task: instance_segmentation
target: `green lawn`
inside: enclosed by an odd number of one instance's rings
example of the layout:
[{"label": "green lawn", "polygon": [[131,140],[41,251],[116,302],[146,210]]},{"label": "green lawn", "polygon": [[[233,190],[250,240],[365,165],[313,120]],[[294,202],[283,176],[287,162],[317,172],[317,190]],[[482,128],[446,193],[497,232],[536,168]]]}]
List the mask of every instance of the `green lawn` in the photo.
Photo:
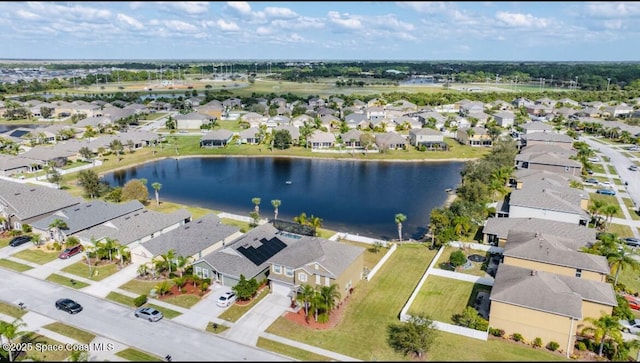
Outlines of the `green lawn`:
[{"label": "green lawn", "polygon": [[[406,244],[399,247],[374,278],[368,282],[360,281],[346,306],[342,321],[333,329],[313,331],[282,318],[278,318],[266,331],[271,333],[367,361],[380,360],[400,361],[413,359],[395,352],[388,346],[386,330],[388,325],[399,323],[398,314],[410,295],[436,253],[423,246],[416,244]],[[437,342],[427,356],[430,361],[536,361],[564,360],[557,355],[523,345],[515,345],[505,341],[497,340],[484,341],[441,332]]]},{"label": "green lawn", "polygon": [[28,351],[25,355],[21,355],[17,360],[32,361],[38,362],[42,361],[63,362],[70,355],[71,351],[65,349],[57,351],[54,350],[42,351],[35,349],[36,344],[43,347],[60,346],[65,347],[65,344],[40,334],[33,332],[28,332],[15,341],[21,342],[31,342],[34,349]]},{"label": "green lawn", "polygon": [[3,248],[9,245],[9,241],[10,242],[12,238],[0,238],[0,248]]},{"label": "green lawn", "polygon": [[23,260],[42,265],[55,260],[58,256],[60,252],[56,251],[46,251],[42,249],[33,248],[29,248],[16,253],[12,255],[12,256]]},{"label": "green lawn", "polygon": [[18,307],[17,305],[9,304],[4,302],[0,302],[0,313],[11,316],[15,318],[20,318],[26,314],[28,310],[23,310]]},{"label": "green lawn", "polygon": [[260,292],[258,293],[257,297],[252,300],[249,304],[243,305],[236,303],[230,306],[218,316],[221,319],[232,322],[236,322],[248,311],[260,301],[269,294],[269,288],[265,288]]},{"label": "green lawn", "polygon": [[16,262],[11,260],[5,259],[0,259],[0,266],[11,269],[15,271],[22,272],[32,269],[32,267],[31,266]]},{"label": "green lawn", "polygon": [[416,315],[420,313],[428,312],[433,320],[453,324],[452,315],[463,311],[465,307],[473,305],[478,292],[483,291],[490,292],[490,287],[474,283],[431,275],[427,279],[415,299],[408,311],[409,315]]},{"label": "green lawn", "polygon": [[189,308],[201,301],[201,297],[190,294],[181,295],[165,298],[164,297],[162,301],[181,307],[185,308]]},{"label": "green lawn", "polygon": [[124,305],[132,307],[135,307],[134,300],[134,298],[115,292],[111,291],[106,297],[106,299],[123,304]]},{"label": "green lawn", "polygon": [[610,174],[614,175],[618,175],[618,173],[616,169],[613,165],[607,164],[607,168]]},{"label": "green lawn", "polygon": [[278,353],[283,355],[294,359],[298,361],[306,361],[310,362],[319,361],[335,361],[334,359],[321,355],[302,349],[268,339],[260,337],[258,337],[257,347],[273,352]]},{"label": "green lawn", "polygon": [[248,222],[245,222],[233,219],[227,218],[221,218],[221,222],[225,224],[235,226],[239,228],[240,232],[245,233],[252,229],[252,228]]},{"label": "green lawn", "polygon": [[74,280],[75,283],[72,283],[70,278],[55,273],[50,275],[45,280],[49,281],[65,286],[71,287],[76,289],[80,289],[88,286],[90,285],[86,283],[81,281]]},{"label": "green lawn", "polygon": [[159,362],[164,361],[164,359],[155,355],[151,354],[132,348],[127,348],[114,354],[117,356],[133,362]]},{"label": "green lawn", "polygon": [[[440,258],[434,266],[436,268],[446,269],[450,270],[446,265],[450,258],[451,253],[457,250],[461,250],[457,247],[453,247],[447,246],[440,257]],[[483,263],[478,263],[472,262],[472,268],[466,269],[459,268],[457,272],[483,277],[487,273],[482,269]],[[488,258],[488,254],[486,251],[470,249],[466,251],[464,250],[466,257],[473,254],[477,254],[485,256]]]},{"label": "green lawn", "polygon": [[118,265],[115,262],[110,264],[101,266],[93,267],[91,272],[93,276],[89,276],[89,266],[83,261],[79,261],[75,263],[62,269],[62,271],[95,281],[100,281],[107,277],[108,277],[119,271]]},{"label": "green lawn", "polygon": [[81,343],[86,344],[90,343],[97,336],[89,332],[73,327],[60,322],[55,322],[43,326],[43,328],[47,329],[60,334],[71,338]]},{"label": "green lawn", "polygon": [[[140,295],[145,295],[150,296],[150,291],[160,284],[166,280],[144,281],[135,278],[124,284],[119,287],[120,289],[134,293]],[[170,286],[173,286],[174,284],[173,280],[167,280]]]},{"label": "green lawn", "polygon": [[213,325],[214,324],[213,322],[209,322],[206,327],[205,329],[208,333],[209,332],[216,334],[219,334],[229,329],[230,327],[227,326],[222,324],[218,324],[216,328],[214,330]]},{"label": "green lawn", "polygon": [[[605,195],[601,194],[593,193],[589,193],[589,205],[591,205],[595,200],[599,200],[606,204],[607,205],[614,205],[618,207],[617,213],[613,214],[613,217],[618,218],[622,218],[624,219],[625,217],[621,209],[616,196]],[[599,213],[602,215],[602,212]]]},{"label": "green lawn", "polygon": [[612,223],[607,227],[606,231],[611,233],[615,233],[617,236],[622,237],[626,237],[631,236],[634,234],[633,233],[630,226]]},{"label": "green lawn", "polygon": [[629,198],[622,198],[624,203],[627,208],[630,215],[633,220],[640,220],[640,216],[636,213],[634,208],[633,201]]}]

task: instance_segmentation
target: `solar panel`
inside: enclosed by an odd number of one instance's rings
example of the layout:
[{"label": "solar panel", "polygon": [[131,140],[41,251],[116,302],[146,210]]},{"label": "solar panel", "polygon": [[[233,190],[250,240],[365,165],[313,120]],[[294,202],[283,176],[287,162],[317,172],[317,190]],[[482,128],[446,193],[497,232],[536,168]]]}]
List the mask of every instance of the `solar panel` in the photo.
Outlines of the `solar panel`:
[{"label": "solar panel", "polygon": [[257,249],[253,246],[246,247],[242,246],[236,250],[241,253],[248,259],[257,266],[261,265],[263,263],[280,251],[286,247],[287,245],[276,237],[274,237],[269,240],[263,238],[260,240],[261,244]]}]

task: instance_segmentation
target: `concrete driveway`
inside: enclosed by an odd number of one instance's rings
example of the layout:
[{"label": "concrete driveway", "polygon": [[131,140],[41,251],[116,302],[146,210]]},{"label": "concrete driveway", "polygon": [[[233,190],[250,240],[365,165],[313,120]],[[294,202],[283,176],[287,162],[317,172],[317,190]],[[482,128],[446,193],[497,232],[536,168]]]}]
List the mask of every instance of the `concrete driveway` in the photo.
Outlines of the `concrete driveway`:
[{"label": "concrete driveway", "polygon": [[261,333],[265,331],[278,317],[285,313],[290,303],[290,298],[288,297],[272,293],[270,293],[250,310],[246,313],[229,329],[219,335],[234,341],[252,346],[255,346]]}]

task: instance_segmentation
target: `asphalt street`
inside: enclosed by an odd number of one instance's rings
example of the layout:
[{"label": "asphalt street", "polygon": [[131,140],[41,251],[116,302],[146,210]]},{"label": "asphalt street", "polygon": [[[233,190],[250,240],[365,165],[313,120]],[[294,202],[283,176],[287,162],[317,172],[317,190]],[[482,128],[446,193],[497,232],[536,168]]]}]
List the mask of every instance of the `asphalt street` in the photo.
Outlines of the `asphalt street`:
[{"label": "asphalt street", "polygon": [[[120,343],[163,357],[170,354],[175,361],[291,361],[289,358],[254,347],[246,345],[165,319],[154,323],[136,318],[133,313],[134,309],[115,303],[69,288],[13,271],[3,270],[3,277],[0,281],[1,300],[16,305],[20,302],[24,302],[28,310],[96,334]],[[70,298],[80,303],[85,308],[81,313],[73,315],[57,310],[54,305],[55,301],[60,298]]]}]

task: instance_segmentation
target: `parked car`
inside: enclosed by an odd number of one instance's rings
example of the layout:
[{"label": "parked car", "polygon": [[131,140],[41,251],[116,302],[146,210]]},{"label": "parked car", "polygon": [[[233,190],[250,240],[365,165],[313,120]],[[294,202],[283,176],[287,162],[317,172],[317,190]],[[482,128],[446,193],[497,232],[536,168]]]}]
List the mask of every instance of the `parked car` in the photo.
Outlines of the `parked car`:
[{"label": "parked car", "polygon": [[593,178],[589,178],[584,181],[585,184],[594,185],[598,185],[599,183],[599,181],[597,179]]},{"label": "parked car", "polygon": [[610,189],[598,189],[596,192],[597,194],[610,195],[612,196],[616,194],[616,192],[614,190]]},{"label": "parked car", "polygon": [[588,160],[592,162],[598,162],[601,160],[597,157],[589,157]]},{"label": "parked car", "polygon": [[138,309],[137,309],[134,314],[136,318],[141,318],[146,319],[151,322],[155,322],[160,320],[163,318],[163,314],[159,311],[156,309],[149,307],[142,307]]},{"label": "parked car", "polygon": [[31,241],[31,237],[30,236],[22,235],[21,236],[17,236],[12,239],[9,243],[10,246],[12,247],[16,247]]},{"label": "parked car", "polygon": [[593,170],[589,169],[588,168],[587,172],[589,175],[593,175],[594,174]]},{"label": "parked car", "polygon": [[640,319],[626,320],[624,319],[619,321],[623,331],[633,334],[635,334],[640,333]]},{"label": "parked car", "polygon": [[640,151],[640,147],[636,146],[632,146],[627,149],[630,151]]},{"label": "parked car", "polygon": [[56,301],[55,305],[58,310],[61,310],[69,313],[70,314],[76,314],[82,311],[83,307],[75,301],[71,299],[67,298],[63,298]]},{"label": "parked car", "polygon": [[60,253],[59,256],[60,259],[67,259],[83,251],[83,247],[80,244],[75,246],[67,248]]},{"label": "parked car", "polygon": [[622,239],[625,244],[629,246],[636,247],[640,247],[640,239],[638,238],[631,237],[627,237]]},{"label": "parked car", "polygon": [[231,291],[227,291],[222,295],[218,298],[216,305],[220,307],[227,307],[234,303],[235,302],[237,297],[235,293]]},{"label": "parked car", "polygon": [[636,310],[640,310],[640,303],[634,296],[630,295],[624,295],[624,297],[628,302],[631,309]]},{"label": "parked car", "polygon": [[598,183],[601,187],[602,186],[610,188],[614,186],[613,185],[612,183],[608,181],[603,181],[605,182],[600,182]]},{"label": "parked car", "polygon": [[631,165],[627,168],[632,171],[637,171],[639,169],[637,165]]}]

